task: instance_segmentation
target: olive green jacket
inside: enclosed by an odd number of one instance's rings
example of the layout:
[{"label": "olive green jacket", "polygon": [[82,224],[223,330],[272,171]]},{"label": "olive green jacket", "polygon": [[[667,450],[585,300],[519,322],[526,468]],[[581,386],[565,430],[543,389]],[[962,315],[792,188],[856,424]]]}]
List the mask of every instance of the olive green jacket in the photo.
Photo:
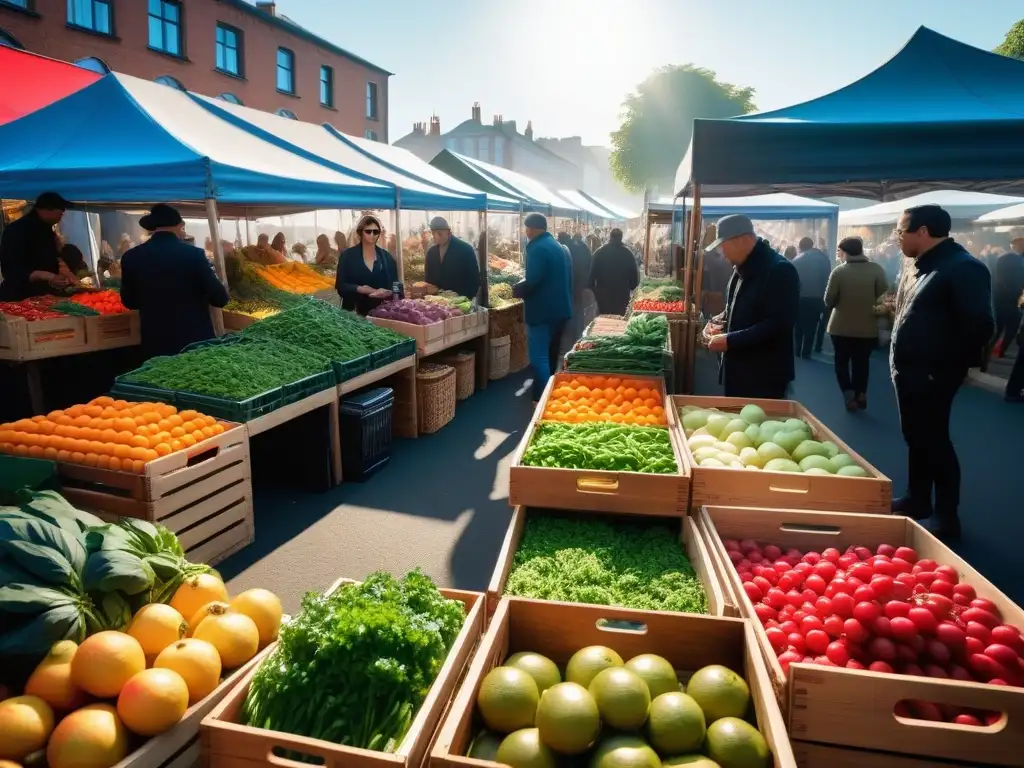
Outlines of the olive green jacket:
[{"label": "olive green jacket", "polygon": [[827,328],[829,335],[859,338],[877,338],[878,326],[874,308],[878,300],[887,291],[887,280],[883,267],[863,256],[855,257],[851,256],[842,264],[833,270],[828,281],[824,299],[827,309],[832,310]]}]

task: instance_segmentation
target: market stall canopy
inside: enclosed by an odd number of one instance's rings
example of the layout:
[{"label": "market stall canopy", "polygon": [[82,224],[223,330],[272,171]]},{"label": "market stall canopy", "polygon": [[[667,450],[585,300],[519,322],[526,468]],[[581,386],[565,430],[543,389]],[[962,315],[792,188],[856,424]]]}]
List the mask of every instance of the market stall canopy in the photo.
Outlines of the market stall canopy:
[{"label": "market stall canopy", "polygon": [[493,178],[483,173],[474,167],[461,156],[446,149],[440,152],[430,161],[430,165],[461,182],[483,192],[515,200],[521,204],[526,211],[542,211],[543,207],[539,202],[531,200]]},{"label": "market stall canopy", "polygon": [[48,58],[10,47],[0,45],[0,72],[11,74],[4,78],[3,86],[0,90],[0,126],[51,104],[93,83],[101,77],[98,73],[84,69],[73,64]]},{"label": "market stall canopy", "polygon": [[296,120],[196,94],[190,94],[194,100],[217,116],[259,138],[313,162],[324,165],[336,171],[367,180],[392,185],[399,190],[401,208],[413,210],[483,210],[486,203],[485,196],[476,190],[465,194],[447,190],[381,163],[338,138],[338,134],[325,126]]},{"label": "market stall canopy", "polygon": [[462,160],[483,173],[497,180],[505,186],[515,191],[520,195],[528,198],[548,207],[551,215],[572,217],[580,213],[580,209],[540,183],[529,177],[514,171],[465,156],[456,155]]},{"label": "market stall canopy", "polygon": [[339,172],[299,156],[227,122],[201,106],[186,93],[167,86],[121,74],[111,74],[53,104],[0,127],[0,176],[5,196],[33,199],[42,190],[53,189],[72,201],[104,203],[142,203],[217,200],[221,212],[227,215],[230,206],[244,209],[392,208],[395,200],[395,187]]},{"label": "market stall canopy", "polygon": [[[753,219],[785,220],[790,219],[821,218],[842,217],[836,204],[785,193],[770,194],[739,197],[701,198],[701,214],[705,217],[711,217],[742,213]],[[684,203],[682,199],[675,201],[671,198],[663,197],[648,202],[648,211],[661,213],[670,212],[675,208],[682,210]],[[692,199],[685,199],[685,209],[691,208]]]},{"label": "market stall canopy", "polygon": [[979,217],[975,223],[982,225],[1017,224],[1024,224],[1024,203],[1004,207],[990,211]]},{"label": "market stall canopy", "polygon": [[626,220],[639,218],[640,214],[632,211],[617,204],[608,201],[600,197],[583,193],[590,199],[613,214],[615,219]]},{"label": "market stall canopy", "polygon": [[564,199],[570,203],[576,206],[579,210],[598,218],[607,219],[616,219],[618,217],[591,200],[580,190],[575,190],[568,189],[564,190],[558,190],[558,194]]},{"label": "market stall canopy", "polygon": [[520,200],[483,192],[458,180],[419,158],[411,152],[400,147],[360,138],[341,133],[331,126],[325,124],[325,128],[340,140],[379,163],[404,174],[423,181],[450,192],[471,196],[486,195],[487,211],[502,212],[518,212],[520,208]]},{"label": "market stall canopy", "polygon": [[820,98],[777,110],[729,118],[695,120],[690,146],[676,173],[674,188],[681,195],[697,183],[705,195],[749,194],[779,191],[826,196],[844,195],[889,200],[934,189],[954,189],[1015,194],[1024,190],[1024,62],[976,48],[921,27],[895,56],[858,81]]},{"label": "market stall canopy", "polygon": [[922,194],[912,197],[862,208],[839,212],[839,224],[844,227],[879,226],[895,226],[904,210],[917,205],[936,204],[946,210],[954,221],[972,221],[984,214],[1001,209],[1013,204],[1024,202],[1024,198],[999,195],[951,190],[942,190]]}]

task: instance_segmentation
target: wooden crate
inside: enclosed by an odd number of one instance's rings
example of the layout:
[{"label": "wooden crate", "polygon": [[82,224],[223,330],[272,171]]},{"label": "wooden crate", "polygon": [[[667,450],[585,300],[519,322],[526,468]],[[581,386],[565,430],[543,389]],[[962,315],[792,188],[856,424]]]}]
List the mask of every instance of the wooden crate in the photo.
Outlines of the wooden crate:
[{"label": "wooden crate", "polygon": [[[679,518],[680,530],[680,543],[704,588],[708,600],[709,614],[714,616],[731,615],[726,613],[726,602],[719,577],[710,560],[710,556],[703,541],[696,533],[693,517]],[[523,535],[527,519],[532,510],[519,506],[515,510],[505,535],[495,568],[487,589],[487,604],[488,614],[492,613],[503,596],[505,586],[512,569],[514,557]],[[616,516],[621,522],[638,523],[642,521],[631,515],[627,516]],[[664,518],[658,518],[651,523],[666,524]],[[604,517],[604,513],[593,513],[599,517]],[[546,514],[552,510],[543,510]]]},{"label": "wooden crate", "polygon": [[[238,724],[238,717],[256,667],[251,668],[235,687],[202,722],[201,731],[205,768],[252,768],[256,766],[300,767],[302,763],[276,756],[274,750],[290,750],[309,756],[326,768],[385,766],[393,768],[419,768],[426,761],[431,741],[483,630],[484,596],[480,593],[441,589],[443,596],[462,602],[466,610],[466,621],[404,739],[393,754],[353,748],[315,739]],[[341,579],[329,589],[329,594],[347,580]]]},{"label": "wooden crate", "polygon": [[85,318],[71,316],[28,322],[23,318],[0,314],[0,359],[15,360],[32,360],[83,353],[89,351],[86,334]]},{"label": "wooden crate", "polygon": [[[430,755],[430,768],[482,768],[498,764],[464,757],[475,733],[474,713],[475,702],[483,677],[512,653],[528,650],[546,655],[558,664],[565,664],[574,652],[591,644],[611,647],[626,659],[645,652],[663,655],[681,672],[692,672],[708,664],[722,664],[743,673],[752,693],[757,724],[772,751],[775,768],[795,768],[795,763],[780,711],[771,694],[770,684],[749,623],[737,619],[642,611],[619,608],[505,598],[499,604],[446,717]],[[608,626],[611,621],[632,623],[634,630]]]},{"label": "wooden crate", "polygon": [[950,768],[971,766],[971,768],[978,768],[976,763],[949,762],[924,758],[922,759],[889,753],[843,748],[808,742],[793,740],[791,744],[798,768]]},{"label": "wooden crate", "polygon": [[425,353],[439,342],[443,343],[445,335],[446,323],[442,321],[428,325],[419,325],[401,322],[384,318],[368,316],[368,320],[379,326],[389,328],[401,334],[415,339],[418,353]]},{"label": "wooden crate", "polygon": [[226,431],[185,450],[176,452],[148,463],[144,475],[58,462],[57,469],[65,497],[73,504],[94,512],[106,519],[128,517],[160,523],[176,534],[190,561],[214,564],[252,542],[254,537],[253,502],[248,434],[244,426],[226,424]]},{"label": "wooden crate", "polygon": [[681,421],[677,420],[681,446],[692,469],[692,505],[729,505],[759,507],[830,509],[888,515],[891,511],[892,481],[873,467],[797,401],[676,395],[671,398],[676,410],[687,405],[738,412],[745,405],[752,403],[762,408],[769,418],[800,418],[810,426],[815,439],[832,441],[870,474],[867,478],[761,471],[751,471],[697,466],[682,429]]},{"label": "wooden crate", "polygon": [[[792,664],[786,677],[734,569],[727,573],[740,603],[740,615],[749,618],[765,659],[772,686],[788,714],[789,731],[793,739],[979,764],[1019,766],[1024,745],[1024,689],[950,680],[871,672],[803,664]],[[803,550],[862,545],[873,550],[883,543],[914,548],[919,557],[955,567],[962,580],[974,587],[978,595],[995,602],[1006,622],[1024,629],[1024,611],[923,527],[906,517],[795,510],[707,507],[699,511],[712,545],[725,560],[724,538],[748,538]],[[896,703],[906,699],[1006,713],[1008,724],[979,728],[942,723],[898,719],[892,714]]]},{"label": "wooden crate", "polygon": [[451,317],[444,319],[444,332],[446,338],[460,335],[466,329],[476,325],[470,326],[470,321],[468,315],[458,315],[460,316]]},{"label": "wooden crate", "polygon": [[[567,469],[522,466],[522,458],[541,422],[540,417],[553,389],[559,381],[573,378],[575,374],[555,374],[549,381],[534,415],[513,457],[510,472],[509,502],[513,506],[522,506],[652,515],[685,516],[689,505],[690,485],[690,465],[684,455],[680,437],[682,433],[675,429],[675,412],[666,406],[667,427],[678,467],[678,474],[663,474]],[[665,391],[663,379],[651,377],[632,376],[628,378],[657,383],[661,393]]]},{"label": "wooden crate", "polygon": [[84,317],[86,334],[86,343],[90,351],[94,351],[139,345],[141,341],[140,317],[137,311],[129,311],[117,314],[90,316]]},{"label": "wooden crate", "polygon": [[699,508],[698,513],[691,516],[695,535],[701,540],[704,550],[707,554],[709,565],[713,569],[716,583],[720,586],[724,603],[724,615],[731,616],[740,616],[739,607],[740,603],[734,588],[733,581],[729,576],[729,569],[733,568],[731,562],[726,558],[723,562],[722,548],[713,546],[711,535],[705,529],[705,516],[699,514]]}]

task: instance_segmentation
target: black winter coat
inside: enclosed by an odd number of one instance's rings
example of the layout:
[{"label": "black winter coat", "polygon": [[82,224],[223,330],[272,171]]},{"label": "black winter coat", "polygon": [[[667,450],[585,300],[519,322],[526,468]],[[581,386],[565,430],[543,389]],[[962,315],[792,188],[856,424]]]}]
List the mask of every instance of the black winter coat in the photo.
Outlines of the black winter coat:
[{"label": "black winter coat", "polygon": [[613,241],[602,246],[593,254],[589,283],[597,301],[599,314],[624,315],[628,307],[631,294],[639,285],[639,276],[636,260],[632,252],[620,242]]},{"label": "black winter coat", "polygon": [[481,288],[479,264],[476,253],[470,244],[452,235],[443,261],[440,256],[440,247],[435,245],[428,249],[425,260],[425,281],[436,286],[441,290],[449,290],[471,299],[477,298]]}]

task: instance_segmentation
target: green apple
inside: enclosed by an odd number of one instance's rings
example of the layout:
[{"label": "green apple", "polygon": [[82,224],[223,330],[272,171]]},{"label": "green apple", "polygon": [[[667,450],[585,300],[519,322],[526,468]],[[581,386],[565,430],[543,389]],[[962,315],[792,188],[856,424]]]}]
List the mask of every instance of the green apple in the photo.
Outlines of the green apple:
[{"label": "green apple", "polygon": [[811,455],[827,457],[827,451],[821,443],[811,440],[803,440],[792,452],[792,458],[799,463],[804,459]]},{"label": "green apple", "polygon": [[724,468],[726,467],[725,463],[714,457],[710,457],[699,462],[699,467],[710,468]]},{"label": "green apple", "polygon": [[759,444],[760,430],[759,426],[755,424],[751,424],[743,433],[751,440],[751,444],[755,446]]},{"label": "green apple", "polygon": [[826,449],[826,455],[830,458],[835,457],[839,452],[839,448],[834,442],[830,441],[824,441],[820,444]]},{"label": "green apple", "polygon": [[715,447],[721,452],[723,452],[738,456],[740,447],[724,441],[715,442]]},{"label": "green apple", "polygon": [[705,410],[694,410],[686,412],[682,416],[682,423],[685,428],[697,430],[696,429],[704,427],[708,420],[710,414]]},{"label": "green apple", "polygon": [[774,442],[765,442],[760,445],[757,450],[760,457],[766,462],[779,458],[789,458],[788,454],[784,449]]},{"label": "green apple", "polygon": [[719,435],[720,439],[725,440],[730,435],[737,432],[742,433],[746,430],[749,425],[746,421],[738,418],[732,418],[725,426]]},{"label": "green apple", "polygon": [[714,436],[708,435],[694,435],[688,438],[687,443],[691,450],[696,450],[703,447],[715,445],[718,441]]},{"label": "green apple", "polygon": [[741,409],[740,414],[740,418],[753,425],[758,425],[765,421],[766,415],[762,408],[754,404],[748,404]]},{"label": "green apple", "polygon": [[742,450],[742,449],[753,446],[753,443],[745,432],[734,432],[726,438],[725,442],[733,445]]},{"label": "green apple", "polygon": [[708,458],[716,458],[720,452],[714,445],[709,446],[704,446],[694,451],[694,460],[699,464],[704,460]]},{"label": "green apple", "polygon": [[709,434],[719,437],[727,424],[731,421],[731,417],[721,414],[714,414],[709,416],[704,427]]},{"label": "green apple", "polygon": [[834,474],[834,470],[829,459],[820,455],[812,454],[807,456],[798,462],[801,468],[806,472],[812,469],[819,469],[828,474]]},{"label": "green apple", "polygon": [[834,474],[826,469],[816,467],[812,467],[804,470],[804,474],[807,475],[832,476],[830,475]]},{"label": "green apple", "polygon": [[856,463],[852,458],[852,457],[845,453],[839,453],[830,459],[831,464],[837,473],[843,467],[856,465]]},{"label": "green apple", "polygon": [[767,462],[764,466],[764,470],[769,471],[796,473],[802,472],[800,466],[795,462],[787,458],[776,458]]},{"label": "green apple", "polygon": [[835,473],[840,476],[855,477],[870,477],[869,473],[863,468],[855,464],[851,464],[842,467]]},{"label": "green apple", "polygon": [[746,466],[754,466],[758,468],[762,467],[765,461],[763,457],[759,454],[757,449],[752,447],[746,447],[741,449],[739,456],[739,460]]},{"label": "green apple", "polygon": [[785,421],[785,428],[787,431],[804,430],[810,433],[812,431],[809,425],[801,419],[797,418],[790,418]]},{"label": "green apple", "polygon": [[783,429],[783,422],[772,420],[765,420],[760,426],[759,434],[761,438],[762,442],[772,442],[776,433]]},{"label": "green apple", "polygon": [[775,433],[774,442],[785,450],[790,455],[800,444],[806,440],[806,436],[804,432],[800,431],[781,431]]}]

